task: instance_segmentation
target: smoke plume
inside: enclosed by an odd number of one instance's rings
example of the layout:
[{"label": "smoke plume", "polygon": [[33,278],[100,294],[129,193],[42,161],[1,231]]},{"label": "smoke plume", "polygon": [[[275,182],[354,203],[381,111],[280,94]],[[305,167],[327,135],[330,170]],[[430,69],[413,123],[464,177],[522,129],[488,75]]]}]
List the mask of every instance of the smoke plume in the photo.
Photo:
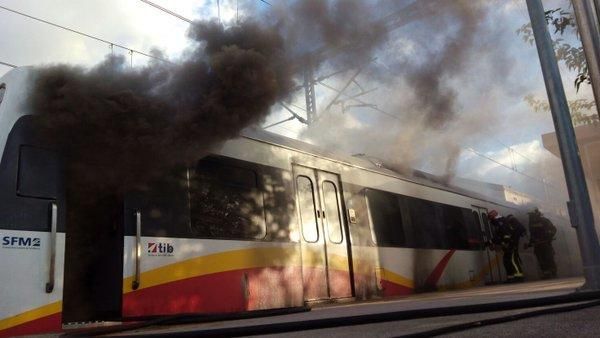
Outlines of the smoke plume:
[{"label": "smoke plume", "polygon": [[[377,92],[365,100],[376,105],[380,112],[368,108],[361,110],[362,114],[372,116],[361,121],[346,122],[356,126],[349,129],[337,128],[333,126],[345,125],[343,120],[355,119],[342,110],[340,114],[335,105],[328,111],[320,111],[323,116],[318,123],[304,132],[303,137],[312,142],[354,153],[365,153],[382,160],[388,168],[410,176],[414,167],[432,168],[448,182],[454,176],[462,145],[476,135],[481,135],[481,129],[488,116],[486,111],[465,111],[459,102],[459,94],[456,79],[464,79],[475,58],[482,53],[482,35],[491,33],[481,24],[486,20],[490,7],[478,1],[422,1],[385,4],[386,12],[398,13],[399,19],[387,27],[400,28],[393,31],[387,31],[388,36],[378,54],[378,63],[369,67],[362,77],[363,87],[378,88]],[[350,106],[357,101],[348,100]],[[386,44],[387,39],[395,41]]]},{"label": "smoke plume", "polygon": [[383,25],[374,21],[374,9],[357,0],[327,2],[316,0],[295,1],[290,7],[276,6],[262,22],[247,20],[228,27],[216,22],[194,22],[187,33],[194,46],[182,59],[171,62],[155,61],[142,68],[128,68],[123,57],[110,56],[102,63],[90,69],[64,65],[43,67],[38,70],[34,83],[32,105],[44,134],[67,158],[71,178],[80,186],[120,193],[146,183],[175,165],[190,163],[207,154],[213,146],[238,135],[243,128],[261,122],[269,112],[272,105],[289,97],[297,76],[309,61],[317,70],[325,59],[343,64],[359,64],[370,58],[374,49],[387,39]]},{"label": "smoke plume", "polygon": [[455,117],[457,108],[456,103],[457,91],[444,82],[454,76],[463,72],[469,61],[469,57],[473,50],[475,39],[480,32],[478,28],[479,23],[485,18],[485,13],[481,5],[473,1],[458,0],[460,1],[442,1],[429,18],[429,22],[435,30],[442,30],[452,25],[454,32],[440,48],[436,48],[426,53],[426,62],[416,65],[406,64],[406,80],[410,84],[415,95],[414,107],[422,113],[428,126],[435,128],[443,128],[446,123]]},{"label": "smoke plume", "polygon": [[146,182],[172,166],[197,160],[216,144],[237,135],[244,127],[262,120],[275,102],[286,98],[293,83],[283,39],[277,32],[251,22],[226,29],[217,23],[197,22],[189,30],[189,37],[196,42],[196,48],[186,59],[176,63],[155,63],[140,69],[126,67],[123,57],[109,57],[101,64],[89,70],[65,65],[45,67],[37,72],[33,90],[32,107],[38,113],[39,123],[45,135],[67,158],[70,173],[80,186],[98,188],[119,193]]},{"label": "smoke plume", "polygon": [[385,23],[379,20],[380,14],[378,4],[369,5],[359,0],[338,0],[332,1],[312,0],[294,1],[288,7],[284,2],[277,5],[273,12],[273,19],[285,38],[291,52],[300,58],[309,58],[316,68],[327,59],[329,63],[339,66],[362,65],[370,59],[373,53],[387,38]]}]

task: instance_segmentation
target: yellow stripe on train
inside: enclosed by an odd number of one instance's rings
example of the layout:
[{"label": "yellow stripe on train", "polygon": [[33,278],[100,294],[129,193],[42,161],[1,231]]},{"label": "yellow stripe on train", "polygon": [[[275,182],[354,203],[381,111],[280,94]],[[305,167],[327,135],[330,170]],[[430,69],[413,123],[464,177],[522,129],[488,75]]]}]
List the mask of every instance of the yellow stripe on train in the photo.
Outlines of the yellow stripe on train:
[{"label": "yellow stripe on train", "polygon": [[5,319],[0,319],[0,331],[44,317],[58,313],[62,311],[62,301],[57,301],[19,314],[14,316],[9,317]]},{"label": "yellow stripe on train", "polygon": [[[317,252],[305,251],[301,260],[299,247],[283,248],[276,248],[255,248],[230,251],[193,258],[147,271],[141,274],[141,283],[140,288],[146,288],[189,278],[223,272],[244,269],[267,267],[282,267],[299,266],[301,261],[307,267],[321,267],[324,263]],[[348,271],[347,257],[339,255],[330,255],[329,267],[337,270]],[[134,291],[131,286],[134,276],[129,276],[123,280],[123,294]]]},{"label": "yellow stripe on train", "polygon": [[[146,288],[188,278],[235,270],[262,267],[283,267],[296,265],[300,264],[299,250],[297,247],[283,248],[278,247],[276,248],[256,248],[231,251],[197,257],[154,269],[141,274],[141,283],[140,288]],[[130,276],[124,279],[123,290],[123,294],[134,291],[131,287],[134,277]]]}]

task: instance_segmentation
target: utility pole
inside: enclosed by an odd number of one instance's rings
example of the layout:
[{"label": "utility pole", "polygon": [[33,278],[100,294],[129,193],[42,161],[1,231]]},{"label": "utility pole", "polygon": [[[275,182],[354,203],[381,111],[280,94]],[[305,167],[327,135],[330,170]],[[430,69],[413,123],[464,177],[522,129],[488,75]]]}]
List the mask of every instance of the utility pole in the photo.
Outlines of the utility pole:
[{"label": "utility pole", "polygon": [[589,74],[591,81],[598,114],[600,115],[600,25],[597,5],[600,1],[596,0],[596,5],[593,0],[572,0],[572,2],[579,32],[584,50]]},{"label": "utility pole", "polygon": [[595,228],[594,220],[588,191],[569,110],[551,38],[547,28],[544,10],[541,0],[527,0],[527,5],[543,74],[561,156],[570,200],[567,204],[572,225],[576,230],[583,266],[585,282],[581,290],[600,290],[600,246]]}]

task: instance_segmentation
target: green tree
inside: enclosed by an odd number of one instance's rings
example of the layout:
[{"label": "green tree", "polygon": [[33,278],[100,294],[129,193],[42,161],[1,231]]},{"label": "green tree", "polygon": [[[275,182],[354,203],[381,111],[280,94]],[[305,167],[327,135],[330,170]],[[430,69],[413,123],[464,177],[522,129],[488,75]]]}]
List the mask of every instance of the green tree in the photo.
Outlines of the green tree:
[{"label": "green tree", "polygon": [[[587,65],[583,48],[581,45],[577,47],[572,45],[563,38],[569,35],[579,38],[579,34],[573,13],[558,8],[545,11],[546,23],[555,29],[553,35],[558,37],[554,38],[553,42],[556,55],[558,61],[563,63],[569,70],[577,73],[574,80],[574,85],[578,93],[582,84],[591,85],[591,79]],[[593,100],[585,99],[577,99],[568,101],[574,125],[598,124],[600,121],[598,114],[595,114],[595,104]],[[523,98],[536,112],[549,111],[549,105],[546,100],[538,99],[530,94]],[[535,42],[530,22],[521,26],[516,32],[527,43],[531,45]]]}]

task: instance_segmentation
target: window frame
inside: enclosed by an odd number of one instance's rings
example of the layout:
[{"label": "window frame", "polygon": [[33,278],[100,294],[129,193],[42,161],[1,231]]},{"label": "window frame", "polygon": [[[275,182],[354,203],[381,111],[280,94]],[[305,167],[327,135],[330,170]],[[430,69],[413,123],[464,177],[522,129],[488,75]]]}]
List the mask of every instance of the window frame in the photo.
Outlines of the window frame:
[{"label": "window frame", "polygon": [[[298,211],[301,228],[301,232],[303,240],[307,243],[318,243],[320,239],[319,222],[319,218],[317,215],[317,201],[315,191],[315,186],[313,180],[309,176],[300,174],[301,175],[296,175],[295,182],[298,200],[297,202],[298,206]],[[313,213],[314,220],[316,239],[314,240],[307,240],[305,233],[304,221],[302,215],[302,206],[299,195],[300,193],[299,184],[298,180],[301,178],[306,179],[310,184],[313,209],[312,215]]]},{"label": "window frame", "polygon": [[2,107],[2,104],[6,95],[7,89],[7,88],[5,83],[0,83],[0,107]]},{"label": "window frame", "polygon": [[[195,166],[188,168],[190,173],[188,180],[189,210],[190,215],[189,232],[189,238],[194,239],[226,240],[243,241],[269,241],[269,233],[267,225],[267,216],[265,205],[265,190],[262,177],[262,171],[259,165],[254,163],[226,157],[222,156],[208,156],[197,160]],[[224,184],[228,188],[240,188],[255,190],[259,197],[261,202],[261,222],[260,226],[263,230],[260,237],[209,236],[202,234],[198,234],[197,230],[192,230],[194,218],[193,214],[192,181],[201,182],[197,177],[196,171],[202,161],[210,162],[221,167],[229,167],[249,171],[253,173],[255,181],[255,188],[249,188],[234,183]],[[226,182],[217,177],[210,177],[207,181],[219,184]]]},{"label": "window frame", "polygon": [[[367,213],[369,221],[369,225],[371,230],[371,239],[374,245],[384,247],[408,247],[407,244],[406,225],[399,198],[403,196],[395,193],[383,190],[366,188],[364,192],[367,208]],[[380,243],[377,239],[377,232],[378,226],[374,223],[373,211],[371,207],[371,203],[375,203],[369,197],[369,192],[384,194],[388,197],[393,197],[395,204],[396,212],[400,215],[399,220],[401,227],[401,231],[394,231],[394,233],[403,234],[401,239],[396,238],[391,241],[387,241],[385,245]]]},{"label": "window frame", "polygon": [[[343,243],[344,239],[343,232],[343,220],[341,212],[341,205],[339,195],[339,191],[336,184],[330,180],[323,180],[321,183],[321,188],[323,196],[323,206],[325,217],[325,221],[327,225],[327,236],[330,242],[334,244],[339,244]],[[337,221],[338,225],[337,228],[339,235],[339,241],[335,241],[332,239],[328,211],[325,193],[325,185],[326,183],[332,186],[335,199],[335,212],[337,215]]]}]

